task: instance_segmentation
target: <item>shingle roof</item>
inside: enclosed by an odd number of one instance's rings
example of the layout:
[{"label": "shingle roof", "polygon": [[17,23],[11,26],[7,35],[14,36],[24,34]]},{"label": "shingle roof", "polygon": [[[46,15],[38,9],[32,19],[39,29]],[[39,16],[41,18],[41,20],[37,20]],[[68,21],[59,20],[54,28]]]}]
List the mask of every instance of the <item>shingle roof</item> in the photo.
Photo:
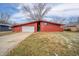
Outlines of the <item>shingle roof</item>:
[{"label": "shingle roof", "polygon": [[1,25],[7,26],[11,26],[12,25],[6,24],[0,24]]}]

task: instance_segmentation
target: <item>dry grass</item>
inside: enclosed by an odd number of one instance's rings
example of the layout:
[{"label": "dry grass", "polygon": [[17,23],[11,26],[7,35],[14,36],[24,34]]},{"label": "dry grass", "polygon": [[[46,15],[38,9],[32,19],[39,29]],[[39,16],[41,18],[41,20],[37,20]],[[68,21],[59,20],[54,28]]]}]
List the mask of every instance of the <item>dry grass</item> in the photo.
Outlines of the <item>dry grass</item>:
[{"label": "dry grass", "polygon": [[[79,55],[79,46],[78,48],[79,44],[78,42],[79,42],[78,40],[76,44],[75,40],[74,42],[72,42],[74,38],[75,39],[77,40],[75,36],[72,40],[71,36],[72,38],[72,34],[74,36],[79,35],[78,33],[66,32],[56,32],[58,33],[54,32],[56,33],[48,32],[37,32],[39,33],[34,33],[23,41],[18,45],[17,46],[17,47],[12,50],[8,53],[8,55],[23,56],[49,56],[54,55],[52,56],[57,55],[61,55],[62,57],[62,55],[66,56],[75,55]],[[76,37],[79,38],[78,36]]]}]

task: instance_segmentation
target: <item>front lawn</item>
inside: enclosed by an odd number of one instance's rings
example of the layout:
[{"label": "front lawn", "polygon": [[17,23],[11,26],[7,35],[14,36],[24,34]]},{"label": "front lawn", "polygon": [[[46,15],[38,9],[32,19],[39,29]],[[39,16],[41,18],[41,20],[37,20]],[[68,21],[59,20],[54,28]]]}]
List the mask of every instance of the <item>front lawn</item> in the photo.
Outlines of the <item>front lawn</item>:
[{"label": "front lawn", "polygon": [[55,33],[51,32],[37,32],[39,33],[34,33],[19,44],[12,50],[7,54],[9,55],[24,56],[50,56],[54,55],[52,56],[58,55],[62,56],[62,55],[66,56],[66,55],[70,56],[68,55],[79,55],[79,33],[65,32],[53,32]]}]

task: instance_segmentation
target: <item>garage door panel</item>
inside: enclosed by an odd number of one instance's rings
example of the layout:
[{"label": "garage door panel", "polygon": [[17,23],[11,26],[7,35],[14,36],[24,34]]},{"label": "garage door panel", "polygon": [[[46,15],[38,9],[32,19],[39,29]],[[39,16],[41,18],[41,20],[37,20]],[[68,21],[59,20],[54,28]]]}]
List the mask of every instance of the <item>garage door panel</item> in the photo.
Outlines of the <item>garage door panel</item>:
[{"label": "garage door panel", "polygon": [[34,26],[22,26],[22,32],[34,32]]}]

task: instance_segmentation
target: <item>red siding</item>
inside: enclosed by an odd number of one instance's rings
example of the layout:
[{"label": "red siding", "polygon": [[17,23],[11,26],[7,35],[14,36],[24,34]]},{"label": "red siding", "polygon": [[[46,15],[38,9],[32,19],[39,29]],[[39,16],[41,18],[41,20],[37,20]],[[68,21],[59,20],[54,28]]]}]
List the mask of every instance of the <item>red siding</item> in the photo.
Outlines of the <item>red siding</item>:
[{"label": "red siding", "polygon": [[[64,29],[59,26],[63,26],[63,25],[52,23],[42,21],[44,22],[42,22],[41,20],[40,25],[40,32],[59,32],[64,31],[62,30]],[[39,22],[33,22],[29,23],[17,25],[11,28],[14,28],[12,30],[15,32],[22,32],[22,26],[34,26],[34,32],[37,32],[37,23]],[[47,25],[44,24],[47,23]]]},{"label": "red siding", "polygon": [[22,30],[22,26],[34,26],[34,32],[37,32],[37,22],[33,23],[26,24],[28,23],[25,24],[13,27],[13,31],[16,32],[21,32]]},{"label": "red siding", "polygon": [[14,32],[21,32],[21,27],[19,26],[15,27],[13,27],[12,30]]},{"label": "red siding", "polygon": [[46,22],[40,22],[40,31],[43,32],[54,32],[63,31],[63,28],[60,28],[60,25],[53,24],[49,23],[48,22],[46,26],[45,23]]}]

